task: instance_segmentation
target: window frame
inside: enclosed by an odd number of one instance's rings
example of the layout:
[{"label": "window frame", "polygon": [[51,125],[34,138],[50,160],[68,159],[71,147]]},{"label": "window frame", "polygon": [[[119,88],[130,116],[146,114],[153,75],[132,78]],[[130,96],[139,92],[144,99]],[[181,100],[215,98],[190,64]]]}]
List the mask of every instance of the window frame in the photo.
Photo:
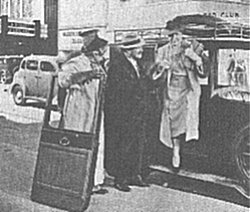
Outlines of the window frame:
[{"label": "window frame", "polygon": [[[44,72],[53,73],[57,70],[56,69],[53,64],[49,61],[40,61],[40,68],[41,72]],[[44,64],[42,63],[49,64],[50,64],[53,69],[53,70],[50,71],[48,70],[43,69],[42,65]]]},{"label": "window frame", "polygon": [[[30,71],[38,71],[39,69],[39,61],[30,59],[31,60],[27,60],[26,63],[26,69]],[[29,63],[30,61],[38,63],[37,64],[37,65],[36,69],[33,69],[29,68]]]}]

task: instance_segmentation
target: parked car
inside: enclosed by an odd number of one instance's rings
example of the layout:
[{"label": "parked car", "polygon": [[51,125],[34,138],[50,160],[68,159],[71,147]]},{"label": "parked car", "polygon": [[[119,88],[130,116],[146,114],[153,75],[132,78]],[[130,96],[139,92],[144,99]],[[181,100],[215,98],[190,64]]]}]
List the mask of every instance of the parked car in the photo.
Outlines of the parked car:
[{"label": "parked car", "polygon": [[56,61],[56,57],[52,56],[38,55],[31,55],[26,57],[21,61],[20,66],[18,71],[15,75],[10,90],[13,96],[14,102],[18,105],[24,104],[26,100],[31,99],[41,101],[46,101],[49,91],[52,75],[57,73],[59,69]]},{"label": "parked car", "polygon": [[0,57],[0,83],[5,84],[11,83],[13,79],[14,74],[18,71],[18,68],[24,56],[20,55],[3,55],[1,56]]},{"label": "parked car", "polygon": [[[205,79],[201,79],[201,87],[202,91],[200,103],[200,137],[199,141],[184,142],[182,145],[182,156],[181,169],[176,171],[171,164],[172,151],[164,146],[156,137],[149,135],[150,141],[155,140],[152,145],[151,149],[155,148],[156,159],[150,165],[153,171],[181,176],[198,180],[211,182],[236,189],[247,198],[250,198],[250,93],[249,68],[250,46],[249,26],[237,25],[231,25],[239,30],[231,31],[226,30],[229,24],[227,21],[224,29],[222,23],[220,23],[220,29],[216,28],[193,25],[186,25],[186,31],[188,35],[195,36],[199,41],[203,43],[211,62],[209,69],[210,75]],[[157,106],[157,89],[154,99],[148,104],[151,112],[148,124],[148,133],[154,129],[156,135],[159,131],[159,124],[160,111]],[[159,41],[155,39],[155,42],[147,47],[154,53],[157,48]],[[213,37],[206,36],[208,30],[214,30]],[[234,67],[232,71],[228,71],[232,59],[234,62]],[[223,33],[219,34],[222,29]]]}]

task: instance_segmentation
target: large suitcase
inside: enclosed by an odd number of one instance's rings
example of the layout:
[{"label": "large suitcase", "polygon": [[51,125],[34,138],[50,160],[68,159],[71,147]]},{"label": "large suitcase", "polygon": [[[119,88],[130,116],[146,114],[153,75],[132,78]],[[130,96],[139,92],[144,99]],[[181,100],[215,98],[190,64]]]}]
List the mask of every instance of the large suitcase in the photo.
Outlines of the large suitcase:
[{"label": "large suitcase", "polygon": [[69,211],[83,211],[88,207],[92,190],[94,178],[95,164],[97,156],[98,140],[101,120],[101,104],[103,83],[104,79],[100,79],[100,88],[98,105],[95,113],[94,128],[94,133],[77,132],[75,131],[62,129],[60,126],[60,113],[52,103],[54,86],[55,86],[56,77],[53,77],[50,92],[46,106],[43,128],[42,129],[36,165],[31,195],[31,200],[50,206]]}]

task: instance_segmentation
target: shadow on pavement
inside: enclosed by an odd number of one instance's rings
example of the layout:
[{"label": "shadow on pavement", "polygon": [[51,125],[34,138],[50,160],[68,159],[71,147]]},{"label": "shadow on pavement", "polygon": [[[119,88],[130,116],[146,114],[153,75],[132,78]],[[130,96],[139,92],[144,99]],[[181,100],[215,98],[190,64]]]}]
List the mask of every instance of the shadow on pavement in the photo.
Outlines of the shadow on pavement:
[{"label": "shadow on pavement", "polygon": [[0,144],[4,143],[14,145],[19,147],[22,148],[36,152],[38,148],[41,129],[42,127],[42,123],[33,123],[25,124],[16,122],[9,120],[4,116],[0,116]]},{"label": "shadow on pavement", "polygon": [[183,176],[179,176],[175,174],[171,174],[163,172],[157,171],[152,171],[147,180],[147,182],[161,186],[186,192],[197,194],[229,202],[241,205],[245,207],[249,207],[250,203],[248,199],[243,196],[236,190],[232,188],[213,183],[184,177]]},{"label": "shadow on pavement", "polygon": [[29,198],[32,182],[37,152],[39,143],[40,134],[42,123],[33,123],[27,124],[19,123],[9,120],[4,116],[0,116],[0,161],[1,159],[0,168],[0,190],[10,195],[18,196],[24,198]]}]

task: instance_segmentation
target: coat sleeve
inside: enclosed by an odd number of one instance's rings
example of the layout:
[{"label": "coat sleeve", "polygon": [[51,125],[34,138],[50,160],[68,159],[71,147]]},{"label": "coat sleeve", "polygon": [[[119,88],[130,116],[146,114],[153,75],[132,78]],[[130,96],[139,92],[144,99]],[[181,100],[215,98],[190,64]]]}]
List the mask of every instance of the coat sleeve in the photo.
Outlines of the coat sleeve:
[{"label": "coat sleeve", "polygon": [[67,88],[71,87],[73,85],[77,86],[82,84],[83,82],[87,80],[90,74],[89,73],[89,72],[91,69],[89,62],[85,59],[81,57],[76,57],[71,60],[70,60],[62,66],[62,70],[58,75],[58,82],[60,87]]},{"label": "coat sleeve", "polygon": [[58,77],[58,82],[60,87],[67,88],[71,86],[72,84],[72,75],[77,72],[76,71],[74,68],[74,65],[72,63],[68,63],[64,65],[63,64],[62,70],[63,71],[59,72]]}]

